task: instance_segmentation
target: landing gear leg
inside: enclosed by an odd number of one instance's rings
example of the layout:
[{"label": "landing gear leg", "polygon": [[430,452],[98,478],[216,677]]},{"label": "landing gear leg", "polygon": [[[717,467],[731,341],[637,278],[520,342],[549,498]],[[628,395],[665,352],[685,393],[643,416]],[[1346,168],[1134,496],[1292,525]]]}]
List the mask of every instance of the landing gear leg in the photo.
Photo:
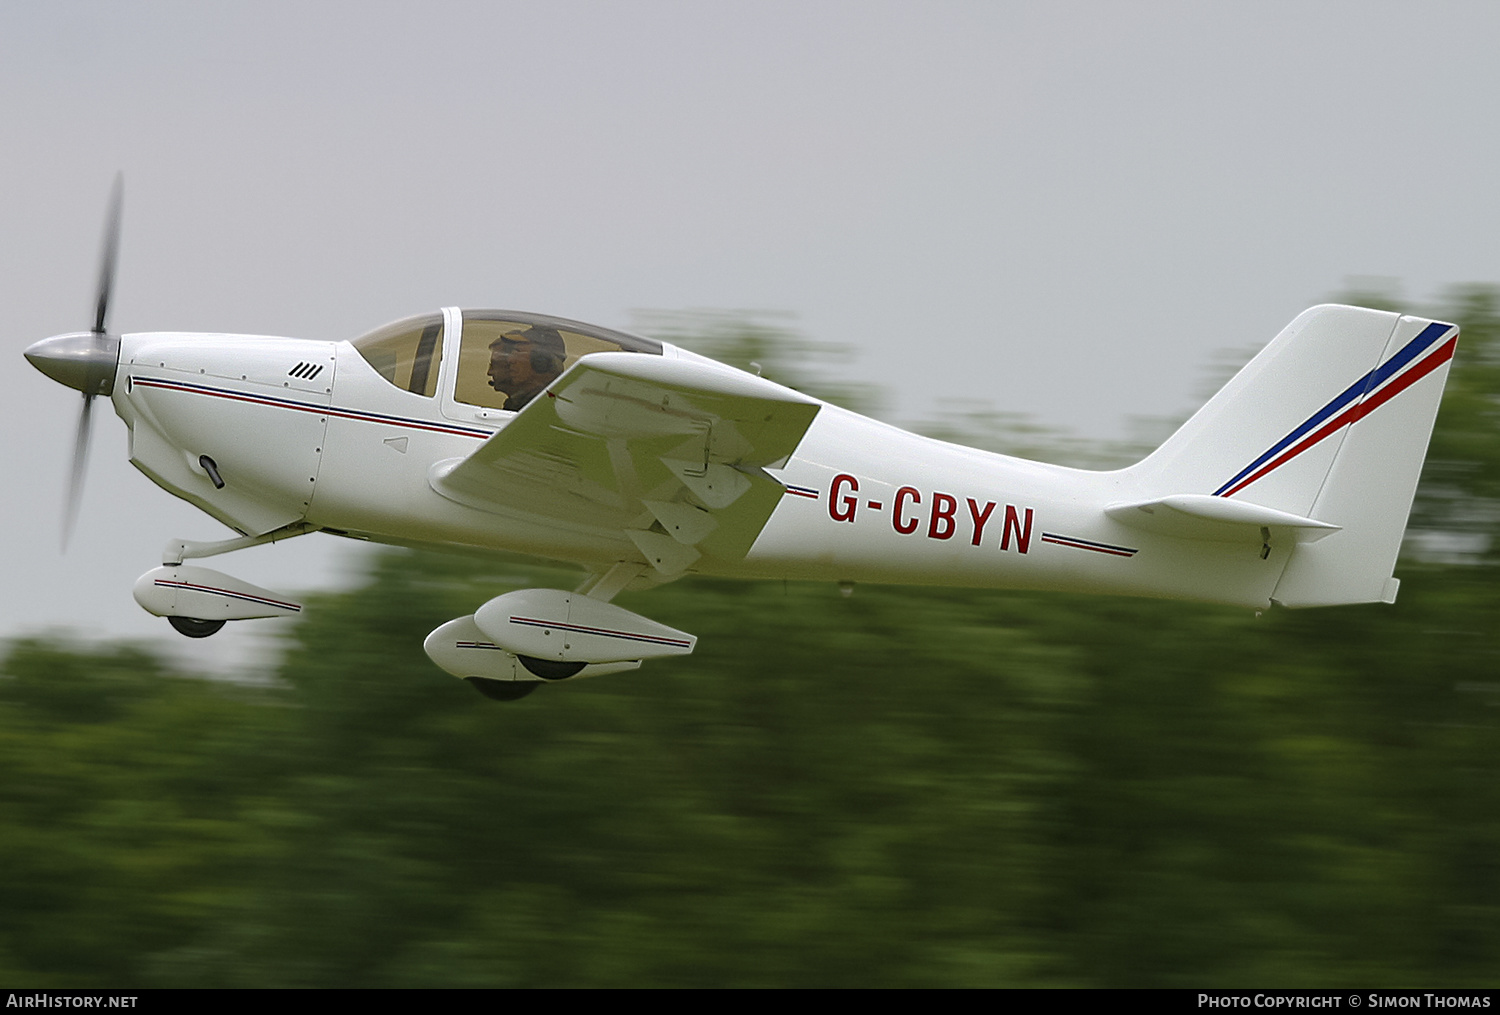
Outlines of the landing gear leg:
[{"label": "landing gear leg", "polygon": [[181,565],[185,559],[207,557],[290,538],[313,531],[313,527],[304,522],[295,522],[274,531],[255,536],[246,536],[211,542],[199,542],[175,539],[168,543],[162,553],[162,563],[166,566]]}]

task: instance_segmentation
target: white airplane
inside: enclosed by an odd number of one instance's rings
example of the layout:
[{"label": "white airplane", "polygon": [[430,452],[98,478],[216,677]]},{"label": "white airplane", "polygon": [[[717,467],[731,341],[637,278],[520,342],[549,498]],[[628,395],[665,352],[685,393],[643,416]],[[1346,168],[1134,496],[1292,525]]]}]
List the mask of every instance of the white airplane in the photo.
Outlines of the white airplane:
[{"label": "white airplane", "polygon": [[517,699],[541,684],[637,668],[644,659],[691,653],[696,638],[611,604],[616,594],[695,575],[1082,591],[1207,601],[1261,609],[1394,601],[1399,581],[1391,577],[1458,335],[1453,325],[1356,307],[1319,306],[1302,313],[1164,444],[1135,466],[1101,473],[1026,461],[917,436],[666,343],[556,317],[510,311],[441,309],[341,343],[245,335],[151,332],[115,335],[106,325],[119,221],[118,182],[106,236],[93,330],[42,339],[24,354],[43,373],[84,393],[70,504],[76,503],[93,397],[107,395],[130,431],[130,460],[154,482],[234,529],[238,536],[217,542],[173,541],[133,590],[139,604],[190,637],[208,637],[227,621],[297,614],[303,607],[284,595],[184,561],[316,532],[387,543],[515,551],[578,565],[587,576],[575,590],[512,590],[433,630],[424,645],[435,664],[495,699]]}]

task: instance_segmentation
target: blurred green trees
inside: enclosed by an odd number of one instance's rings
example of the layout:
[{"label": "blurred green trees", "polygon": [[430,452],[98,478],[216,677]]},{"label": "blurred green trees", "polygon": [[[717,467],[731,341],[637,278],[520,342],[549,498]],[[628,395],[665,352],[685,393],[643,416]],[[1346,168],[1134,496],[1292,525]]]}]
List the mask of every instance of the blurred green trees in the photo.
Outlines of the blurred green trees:
[{"label": "blurred green trees", "polygon": [[[138,650],[13,642],[0,675],[0,980],[19,986],[332,985],[1492,985],[1500,962],[1500,679],[1496,678],[1497,371],[1500,367],[1500,303],[1491,289],[1468,289],[1447,310],[1465,329],[1412,526],[1418,531],[1397,606],[1267,613],[1118,599],[863,587],[850,599],[828,586],[688,580],[620,601],[701,637],[693,656],[496,705],[434,668],[420,650],[426,632],[510,587],[570,584],[573,576],[514,561],[389,552],[375,556],[363,588],[313,601],[270,683],[252,686],[184,678]],[[755,334],[768,375],[786,377],[777,339]]]}]

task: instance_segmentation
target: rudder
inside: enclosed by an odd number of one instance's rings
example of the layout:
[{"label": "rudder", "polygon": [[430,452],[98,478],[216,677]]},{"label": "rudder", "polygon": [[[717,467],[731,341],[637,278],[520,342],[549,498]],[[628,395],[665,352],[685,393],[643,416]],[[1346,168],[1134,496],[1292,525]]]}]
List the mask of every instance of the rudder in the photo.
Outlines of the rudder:
[{"label": "rudder", "polygon": [[1405,316],[1399,320],[1379,366],[1368,375],[1362,394],[1325,425],[1344,429],[1338,453],[1309,513],[1315,518],[1341,526],[1341,530],[1315,543],[1298,544],[1271,598],[1289,608],[1396,600],[1398,581],[1392,576],[1458,338],[1458,329],[1453,325]]}]

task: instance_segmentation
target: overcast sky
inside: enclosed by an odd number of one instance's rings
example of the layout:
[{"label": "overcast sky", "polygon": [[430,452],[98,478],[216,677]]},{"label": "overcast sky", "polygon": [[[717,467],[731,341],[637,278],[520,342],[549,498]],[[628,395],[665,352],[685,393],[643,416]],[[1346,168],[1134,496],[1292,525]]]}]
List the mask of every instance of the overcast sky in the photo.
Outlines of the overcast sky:
[{"label": "overcast sky", "polygon": [[[3,534],[8,572],[0,637],[64,626],[86,637],[129,635],[176,648],[186,643],[133,604],[129,589],[169,537],[220,538],[222,526],[164,494],[126,463],[124,425],[102,406],[78,529],[66,556],[58,553],[59,518],[79,398],[31,369],[19,353],[38,337],[87,327],[107,188],[117,169],[126,175],[124,232],[112,323],[116,330],[237,331],[338,339],[438,305],[510,306],[628,328],[634,309],[749,308],[792,312],[810,337],[860,348],[851,373],[895,392],[894,417],[929,418],[955,399],[978,399],[1098,438],[1119,437],[1129,416],[1185,413],[1216,351],[1266,342],[1299,311],[1364,276],[1393,278],[1418,302],[1457,282],[1500,280],[1494,107],[1500,96],[1500,5],[1477,3],[898,3],[860,2],[84,3],[0,4],[0,307],[11,347]],[[318,536],[218,560],[221,568],[289,593],[336,584],[350,556],[332,537]],[[232,656],[244,636],[210,639],[199,651]]]}]

